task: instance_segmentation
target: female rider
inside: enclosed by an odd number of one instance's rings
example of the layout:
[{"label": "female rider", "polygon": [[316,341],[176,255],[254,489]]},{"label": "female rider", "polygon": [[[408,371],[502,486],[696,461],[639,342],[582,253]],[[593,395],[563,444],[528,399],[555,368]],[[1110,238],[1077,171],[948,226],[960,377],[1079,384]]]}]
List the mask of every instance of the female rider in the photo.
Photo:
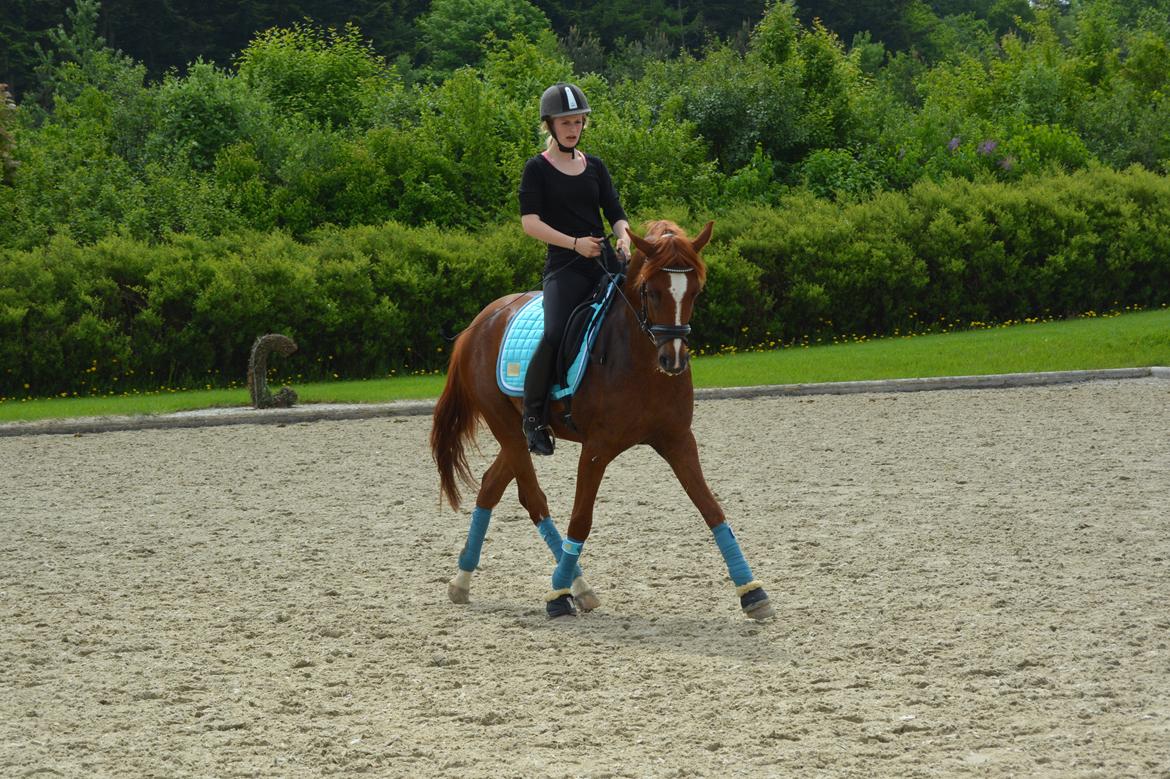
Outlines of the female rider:
[{"label": "female rider", "polygon": [[584,95],[576,85],[560,82],[544,91],[540,102],[541,119],[549,134],[546,150],[526,161],[519,189],[522,228],[526,234],[549,245],[543,277],[544,332],[528,366],[524,388],[523,427],[530,452],[550,456],[554,449],[547,422],[548,400],[558,350],[569,315],[574,308],[589,297],[604,275],[606,255],[613,255],[606,242],[601,211],[617,237],[617,251],[627,257],[629,252],[628,222],[609,172],[602,160],[577,150],[590,109]]}]

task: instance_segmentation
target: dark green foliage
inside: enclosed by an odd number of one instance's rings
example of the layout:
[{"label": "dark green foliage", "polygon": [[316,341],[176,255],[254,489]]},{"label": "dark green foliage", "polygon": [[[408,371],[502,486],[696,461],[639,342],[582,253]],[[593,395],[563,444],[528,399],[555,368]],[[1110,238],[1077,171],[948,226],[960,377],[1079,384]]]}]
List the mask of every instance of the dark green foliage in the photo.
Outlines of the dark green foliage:
[{"label": "dark green foliage", "polygon": [[756,344],[765,332],[792,342],[815,336],[904,333],[940,322],[998,322],[1050,315],[1065,316],[1129,305],[1155,306],[1170,302],[1170,234],[1160,224],[1170,224],[1170,180],[1137,167],[1123,173],[1096,168],[1075,174],[1024,178],[1013,184],[956,180],[919,183],[904,194],[886,193],[864,202],[837,205],[806,195],[786,198],[777,209],[754,208],[735,212],[719,222],[711,255],[746,259],[745,279],[759,272],[757,294],[746,307],[759,311],[748,334],[737,334],[730,323],[710,322],[700,331],[705,344]]},{"label": "dark green foliage", "polygon": [[368,108],[376,102],[377,95],[389,89],[392,79],[384,61],[368,47],[356,27],[348,26],[341,31],[298,24],[288,28],[272,28],[258,35],[241,54],[237,61],[239,76],[245,84],[267,99],[280,114],[335,128],[347,127],[368,118]]},{"label": "dark green foliage", "polygon": [[[1100,0],[1079,4],[1065,17],[1047,10],[1003,37],[997,52],[975,43],[949,46],[941,63],[896,53],[881,67],[886,49],[866,33],[849,53],[830,29],[798,20],[815,5],[771,4],[749,38],[738,43],[711,41],[702,54],[663,59],[668,47],[641,61],[622,63],[638,76],[618,82],[577,74],[548,31],[533,31],[536,9],[520,0],[490,0],[502,29],[474,43],[478,68],[463,68],[436,84],[387,66],[355,28],[329,29],[305,23],[258,33],[229,70],[201,60],[151,86],[142,66],[110,49],[99,34],[96,0],[79,0],[68,27],[55,30],[42,70],[45,104],[28,103],[14,134],[15,192],[4,194],[14,218],[0,226],[0,246],[34,246],[61,232],[85,242],[119,231],[135,237],[161,239],[171,230],[210,236],[225,230],[282,228],[299,237],[323,225],[376,224],[384,220],[474,228],[515,217],[515,183],[524,159],[540,148],[534,105],[544,86],[564,78],[583,82],[597,109],[584,146],[606,158],[631,209],[684,206],[697,214],[738,200],[773,204],[794,186],[828,197],[853,201],[884,190],[903,190],[922,178],[993,176],[1007,182],[1031,173],[1082,168],[1096,161],[1164,170],[1170,151],[1165,132],[1170,104],[1163,94],[1170,75],[1166,28],[1148,14],[1130,28],[1116,5]],[[906,14],[940,13],[930,35],[959,29],[953,21],[991,18],[987,3],[909,4]],[[590,47],[596,59],[600,38],[590,29],[578,33],[577,57]],[[463,7],[454,3],[431,7],[432,22]],[[463,34],[453,23],[433,26],[436,34]],[[586,9],[561,5],[564,18],[581,16]]]},{"label": "dark green foliage", "polygon": [[527,0],[433,0],[427,13],[419,19],[420,43],[426,55],[428,69],[434,77],[444,78],[460,67],[479,65],[483,60],[486,44],[494,40],[510,40],[518,36],[534,42],[548,27],[548,19],[539,9]]},{"label": "dark green foliage", "polygon": [[801,166],[802,184],[813,193],[822,197],[838,199],[859,199],[875,192],[881,188],[882,183],[880,175],[849,151],[840,149],[823,149],[812,153],[806,158]]},{"label": "dark green foliage", "polygon": [[673,54],[684,48],[695,49],[701,47],[710,38],[726,39],[735,36],[745,23],[751,24],[759,19],[765,5],[764,0],[694,0],[683,3],[672,0],[537,0],[533,3],[545,11],[558,35],[565,36],[574,26],[580,35],[594,35],[606,47],[619,52],[633,41],[643,41],[661,35],[665,42],[666,52]]},{"label": "dark green foliage", "polygon": [[157,90],[156,118],[146,144],[148,156],[159,159],[177,156],[184,158],[196,170],[209,170],[222,149],[242,138],[254,138],[276,119],[272,104],[247,87],[241,78],[220,70],[208,63],[196,62],[189,69],[186,77],[182,79],[170,73]]},{"label": "dark green foliage", "polygon": [[611,171],[627,211],[647,212],[660,210],[682,203],[698,210],[707,207],[716,197],[718,181],[715,165],[707,161],[705,147],[694,124],[666,109],[655,116],[649,107],[638,108],[631,102],[596,101],[591,126],[586,132],[590,148],[604,159]]},{"label": "dark green foliage", "polygon": [[[405,52],[412,57],[417,45],[416,18],[428,8],[427,0],[348,0],[343,3],[332,0],[213,0],[103,0],[97,30],[111,46],[126,52],[145,65],[151,77],[158,80],[170,69],[183,69],[197,58],[227,68],[256,34],[273,27],[286,27],[307,19],[322,27],[342,29],[348,23],[356,24],[373,43],[379,54],[392,59]],[[11,0],[0,5],[0,81],[9,78],[23,101],[36,87],[34,69],[39,61],[35,45],[46,46],[49,33],[66,20],[66,11],[75,5],[75,0]]]},{"label": "dark green foliage", "polygon": [[[1170,165],[1170,21],[1163,0],[1127,5],[1105,0],[1031,6],[1008,0],[899,3],[880,29],[857,25],[878,13],[877,4],[772,3],[751,12],[752,28],[728,4],[528,3],[517,0],[475,0],[496,14],[462,20],[459,2],[430,5],[431,48],[458,56],[421,63],[410,46],[389,66],[366,28],[347,27],[339,4],[285,3],[283,12],[309,12],[338,25],[251,26],[234,59],[194,60],[152,82],[143,64],[114,50],[118,28],[93,0],[78,0],[66,24],[45,34],[36,83],[16,110],[0,106],[0,286],[5,393],[110,390],[116,380],[141,386],[234,377],[239,355],[261,331],[288,330],[312,356],[305,375],[373,375],[391,368],[432,369],[442,363],[436,333],[456,328],[493,294],[534,283],[542,249],[516,225],[516,186],[525,159],[542,148],[536,101],[550,83],[574,79],[594,105],[582,147],[606,159],[629,212],[692,224],[719,215],[707,306],[697,315],[696,330],[710,347],[820,334],[885,332],[951,318],[981,321],[1157,301],[1168,284],[1164,174]],[[194,36],[189,6],[109,1],[134,25],[169,19]],[[278,16],[272,3],[218,7],[246,25]],[[352,6],[385,26],[388,7]],[[617,14],[622,33],[597,21],[602,8]],[[477,290],[476,301],[457,297],[458,284]],[[44,6],[21,4],[28,19]]]},{"label": "dark green foliage", "polygon": [[[512,224],[471,232],[388,225],[319,230],[300,243],[281,233],[242,233],[205,240],[183,235],[157,245],[112,236],[87,247],[62,236],[39,248],[0,255],[0,396],[102,391],[242,381],[251,343],[259,333],[281,332],[301,345],[286,367],[304,379],[381,376],[392,370],[434,370],[445,364],[448,340],[493,298],[538,285],[543,250]],[[1025,178],[1014,184],[957,180],[918,184],[905,193],[885,193],[863,202],[834,203],[807,193],[786,197],[775,207],[740,207],[717,218],[714,241],[708,248],[709,284],[694,319],[696,347],[710,349],[854,334],[888,334],[930,327],[939,322],[992,322],[1170,303],[1170,181],[1140,168],[1118,173],[1100,167],[1072,174]],[[683,215],[657,211],[652,215],[683,219]]]},{"label": "dark green foliage", "polygon": [[306,244],[279,233],[244,233],[208,240],[185,237],[154,245],[112,236],[85,248],[68,238],[58,238],[38,249],[0,254],[0,396],[115,391],[242,381],[251,344],[260,333],[279,332],[294,338],[300,348],[287,365],[306,379],[385,375],[392,370],[434,369],[445,363],[447,343],[443,336],[458,331],[490,299],[537,285],[543,259],[539,246],[513,229],[493,229],[475,235],[391,225],[319,232]]},{"label": "dark green foliage", "polygon": [[16,123],[15,119],[17,108],[11,97],[6,84],[0,83],[0,184],[11,185],[13,181],[13,177],[18,164],[14,157],[14,141],[12,133]]}]

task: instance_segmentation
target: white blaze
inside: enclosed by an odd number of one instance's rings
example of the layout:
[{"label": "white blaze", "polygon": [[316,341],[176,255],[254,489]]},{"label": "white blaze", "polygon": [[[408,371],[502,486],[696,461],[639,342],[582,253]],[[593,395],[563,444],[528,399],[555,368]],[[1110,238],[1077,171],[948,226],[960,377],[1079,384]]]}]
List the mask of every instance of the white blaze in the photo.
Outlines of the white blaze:
[{"label": "white blaze", "polygon": [[682,304],[688,285],[688,278],[686,273],[671,273],[670,278],[671,282],[670,291],[676,305],[675,310],[675,326],[682,326]]},{"label": "white blaze", "polygon": [[[688,284],[688,275],[684,273],[670,273],[670,289],[671,295],[675,302],[675,319],[674,323],[677,327],[682,325],[682,307]],[[681,359],[682,339],[675,338],[671,343],[674,350],[674,368],[679,369],[681,365]]]}]

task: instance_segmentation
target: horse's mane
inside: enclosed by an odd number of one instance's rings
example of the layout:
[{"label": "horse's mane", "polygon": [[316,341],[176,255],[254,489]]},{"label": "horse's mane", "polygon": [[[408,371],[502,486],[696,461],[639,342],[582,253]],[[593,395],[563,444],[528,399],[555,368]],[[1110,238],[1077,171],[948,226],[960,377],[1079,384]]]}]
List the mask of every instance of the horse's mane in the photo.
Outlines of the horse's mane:
[{"label": "horse's mane", "polygon": [[684,230],[672,221],[666,220],[659,220],[644,223],[645,239],[654,245],[654,250],[651,255],[646,256],[634,279],[635,285],[640,285],[652,274],[664,268],[681,269],[694,269],[701,289],[705,282],[707,269],[703,260],[693,249],[691,240]]}]

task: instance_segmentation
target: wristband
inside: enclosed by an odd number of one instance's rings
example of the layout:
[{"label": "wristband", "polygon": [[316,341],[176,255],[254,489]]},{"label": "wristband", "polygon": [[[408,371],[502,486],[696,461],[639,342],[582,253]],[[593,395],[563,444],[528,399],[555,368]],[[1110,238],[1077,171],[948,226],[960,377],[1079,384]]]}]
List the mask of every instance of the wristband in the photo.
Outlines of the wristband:
[{"label": "wristband", "polygon": [[576,245],[578,238],[574,236],[572,247],[572,251],[576,252]]}]

